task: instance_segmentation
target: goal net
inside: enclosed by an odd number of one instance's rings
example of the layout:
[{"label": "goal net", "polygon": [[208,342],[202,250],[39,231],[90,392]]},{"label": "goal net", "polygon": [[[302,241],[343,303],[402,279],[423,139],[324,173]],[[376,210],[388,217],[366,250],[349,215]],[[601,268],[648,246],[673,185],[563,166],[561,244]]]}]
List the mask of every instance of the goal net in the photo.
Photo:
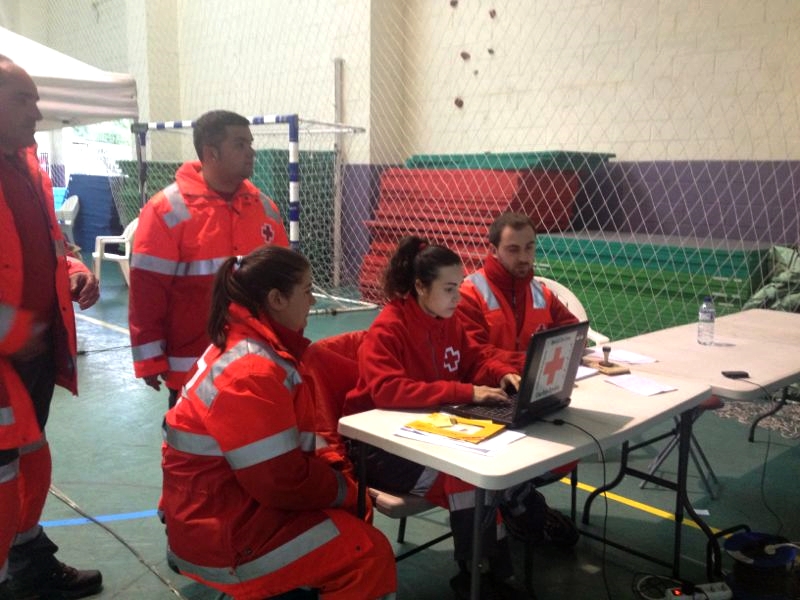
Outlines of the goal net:
[{"label": "goal net", "polygon": [[[43,41],[78,58],[110,70],[134,72],[139,85],[142,122],[224,108],[246,115],[286,109],[333,123],[349,122],[366,130],[317,147],[316,137],[300,135],[301,152],[327,152],[338,146],[341,168],[332,175],[342,203],[324,207],[329,219],[341,219],[341,252],[325,251],[331,263],[314,271],[321,284],[348,287],[362,300],[381,302],[379,278],[387,257],[404,235],[418,234],[459,251],[469,270],[478,266],[488,250],[485,231],[496,214],[508,209],[527,212],[539,222],[535,272],[566,285],[582,300],[596,329],[614,339],[694,320],[703,295],[713,294],[719,314],[740,309],[771,274],[773,247],[795,246],[800,239],[800,60],[800,2],[575,0],[560,2],[505,0],[306,0],[199,0],[195,2],[86,2],[49,0]],[[305,252],[326,232],[305,195],[313,175],[301,175],[300,243]],[[148,151],[148,160],[177,162],[187,155],[162,153],[154,140],[181,134],[157,133]],[[322,170],[329,169],[329,159],[315,155]],[[285,139],[275,140],[275,150],[285,151]]]}]

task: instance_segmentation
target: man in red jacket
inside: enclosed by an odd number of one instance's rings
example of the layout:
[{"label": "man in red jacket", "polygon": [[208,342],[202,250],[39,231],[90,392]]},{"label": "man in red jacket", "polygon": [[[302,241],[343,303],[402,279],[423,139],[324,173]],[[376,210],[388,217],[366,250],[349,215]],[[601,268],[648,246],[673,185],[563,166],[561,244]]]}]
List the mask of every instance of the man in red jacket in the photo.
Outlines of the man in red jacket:
[{"label": "man in red jacket", "polygon": [[135,375],[158,391],[163,381],[169,392],[169,407],[173,406],[188,371],[210,342],[206,330],[213,279],[219,265],[232,255],[244,255],[264,244],[288,245],[288,238],[277,207],[271,199],[257,189],[248,179],[253,173],[255,151],[252,147],[253,138],[246,118],[230,111],[215,110],[202,115],[193,126],[194,144],[199,160],[185,163],[177,170],[175,182],[151,198],[142,210],[135,235],[131,263],[129,322]]},{"label": "man in red jacket", "polygon": [[0,599],[39,598],[82,598],[99,592],[103,585],[100,571],[77,571],[54,558],[58,547],[47,537],[39,523],[49,489],[52,465],[49,446],[44,433],[55,384],[77,393],[75,325],[72,300],[83,310],[93,305],[100,295],[97,280],[80,261],[67,255],[65,242],[55,218],[52,185],[47,175],[40,170],[34,137],[36,122],[43,117],[37,107],[38,91],[29,74],[5,56],[0,57]]},{"label": "man in red jacket", "polygon": [[[535,226],[527,215],[507,211],[496,218],[490,227],[488,238],[492,247],[481,269],[467,276],[461,287],[461,299],[456,314],[473,342],[492,346],[494,357],[513,365],[522,373],[529,339],[536,332],[544,329],[579,322],[548,288],[534,279],[533,263],[535,255]],[[569,520],[546,504],[541,496],[542,508],[545,512],[545,539],[563,546],[573,546],[578,538],[578,531]],[[540,477],[535,483],[544,484],[556,480],[575,466],[571,463]]]},{"label": "man in red jacket", "polygon": [[490,344],[496,348],[497,357],[518,367],[521,373],[529,338],[538,331],[556,326],[578,323],[577,319],[549,289],[534,279],[533,263],[535,255],[535,226],[529,217],[520,213],[507,212],[500,215],[490,226],[488,239],[492,247],[481,269],[467,276],[461,288],[462,299],[456,314],[473,340],[482,344]]}]

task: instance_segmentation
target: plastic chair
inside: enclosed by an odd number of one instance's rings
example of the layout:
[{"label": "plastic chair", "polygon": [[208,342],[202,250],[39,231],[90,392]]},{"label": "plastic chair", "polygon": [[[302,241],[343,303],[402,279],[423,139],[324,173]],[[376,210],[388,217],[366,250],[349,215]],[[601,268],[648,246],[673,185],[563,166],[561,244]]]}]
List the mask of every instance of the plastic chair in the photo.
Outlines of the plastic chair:
[{"label": "plastic chair", "polygon": [[[358,377],[357,354],[358,348],[366,332],[362,330],[340,334],[323,339],[311,344],[304,354],[304,363],[312,374],[317,414],[317,432],[326,442],[330,450],[337,453],[346,464],[345,470],[353,473],[353,466],[348,459],[344,441],[338,433],[338,421],[341,414],[346,393],[355,386]],[[406,522],[408,518],[440,507],[419,496],[389,492],[369,487],[367,492],[375,509],[386,517],[399,520],[397,543],[405,543]],[[400,561],[452,536],[450,531],[396,556],[396,561]]]},{"label": "plastic chair", "polygon": [[[580,320],[588,320],[588,316],[585,309],[579,299],[565,286],[551,279],[543,277],[536,276],[535,279],[543,284],[554,293],[559,300]],[[588,338],[597,345],[601,345],[609,342],[610,338],[595,330],[590,326],[588,334]]]},{"label": "plastic chair", "polygon": [[56,212],[57,221],[67,241],[74,244],[75,241],[73,231],[74,225],[80,208],[79,197],[76,195],[72,195],[65,199],[60,208]]},{"label": "plastic chair", "polygon": [[[115,262],[120,266],[126,285],[129,285],[130,275],[130,258],[134,234],[138,224],[138,217],[127,225],[121,235],[115,236],[97,236],[95,242],[95,249],[92,255],[94,263],[94,273],[99,282],[101,275],[101,269],[102,261],[106,260]],[[106,246],[117,245],[123,248],[122,253],[114,253],[106,251]]]}]

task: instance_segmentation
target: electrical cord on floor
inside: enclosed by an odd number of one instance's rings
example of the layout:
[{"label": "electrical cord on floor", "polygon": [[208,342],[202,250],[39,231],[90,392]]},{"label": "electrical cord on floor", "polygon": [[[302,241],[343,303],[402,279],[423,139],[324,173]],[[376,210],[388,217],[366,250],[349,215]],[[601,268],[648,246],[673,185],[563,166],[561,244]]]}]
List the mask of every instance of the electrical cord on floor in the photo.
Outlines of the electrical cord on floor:
[{"label": "electrical cord on floor", "polygon": [[50,493],[72,509],[77,513],[103,529],[118,541],[136,557],[138,561],[157,577],[175,596],[182,600],[189,600],[183,594],[152,565],[148,564],[144,559],[140,553],[118,534],[106,525],[87,513],[82,509],[71,499],[54,485],[50,485]]},{"label": "electrical cord on floor", "polygon": [[[597,438],[590,432],[586,429],[578,425],[562,419],[555,419],[551,420],[545,419],[540,420],[558,426],[568,425],[584,433],[594,442],[598,449],[601,460],[603,477],[602,478],[602,487],[607,486],[607,481],[606,460],[602,446]],[[607,544],[603,540],[601,557],[602,569],[602,576],[607,598],[611,599],[612,597],[608,580],[606,564],[607,558]],[[602,537],[605,541],[607,531],[608,511],[608,498],[606,494],[602,494],[604,502],[604,513],[602,529]]]},{"label": "electrical cord on floor", "polygon": [[84,356],[85,355],[117,350],[130,349],[132,345],[128,344],[126,345],[114,346],[110,347],[97,349],[87,350],[86,349],[78,350],[77,354],[80,356]]},{"label": "electrical cord on floor", "polygon": [[[776,535],[780,535],[784,528],[784,525],[781,518],[772,508],[768,502],[765,487],[766,475],[769,456],[771,448],[771,436],[772,430],[767,427],[767,436],[765,452],[760,477],[760,485],[759,489],[762,503],[768,512],[774,517],[778,524],[778,527]],[[770,402],[774,401],[773,394],[766,388],[760,384],[748,378],[742,378],[742,380],[759,388],[763,393],[766,401]]]}]

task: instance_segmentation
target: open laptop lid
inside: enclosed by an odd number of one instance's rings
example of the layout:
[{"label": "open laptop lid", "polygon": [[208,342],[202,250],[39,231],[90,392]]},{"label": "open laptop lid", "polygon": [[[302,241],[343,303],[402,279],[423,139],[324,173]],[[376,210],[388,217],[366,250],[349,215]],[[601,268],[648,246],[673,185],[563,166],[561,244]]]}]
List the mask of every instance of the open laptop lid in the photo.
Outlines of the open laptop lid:
[{"label": "open laptop lid", "polygon": [[[533,335],[527,349],[525,366],[518,395],[516,423],[520,420],[528,421],[569,404],[577,372],[585,348],[589,326],[588,320],[578,323],[540,331]],[[542,410],[536,408],[541,403]]]}]

